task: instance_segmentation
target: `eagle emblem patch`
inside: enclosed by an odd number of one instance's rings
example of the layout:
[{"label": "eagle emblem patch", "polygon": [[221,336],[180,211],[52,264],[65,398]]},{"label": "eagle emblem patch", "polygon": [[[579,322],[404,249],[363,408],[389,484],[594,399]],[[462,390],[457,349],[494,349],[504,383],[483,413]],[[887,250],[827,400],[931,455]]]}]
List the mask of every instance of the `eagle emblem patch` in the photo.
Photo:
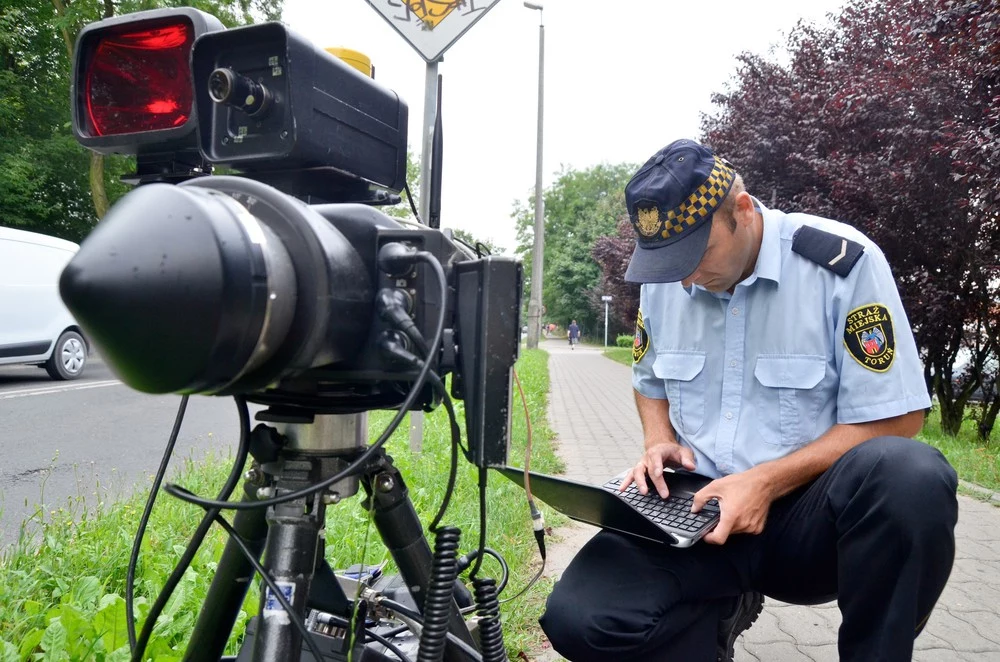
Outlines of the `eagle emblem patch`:
[{"label": "eagle emblem patch", "polygon": [[640,361],[649,347],[649,337],[645,329],[643,317],[640,309],[637,316],[632,358],[634,363]]},{"label": "eagle emblem patch", "polygon": [[845,345],[852,357],[864,367],[876,372],[886,372],[892,364],[895,351],[895,340],[891,316],[887,308],[881,304],[873,303],[855,309],[848,313],[845,326],[844,339]]}]

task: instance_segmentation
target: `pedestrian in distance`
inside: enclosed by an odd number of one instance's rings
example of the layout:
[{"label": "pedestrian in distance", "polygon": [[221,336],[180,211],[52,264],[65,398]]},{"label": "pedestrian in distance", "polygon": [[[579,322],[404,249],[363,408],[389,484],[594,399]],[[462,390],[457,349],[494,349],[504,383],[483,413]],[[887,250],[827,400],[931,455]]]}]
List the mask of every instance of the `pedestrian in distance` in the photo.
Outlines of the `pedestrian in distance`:
[{"label": "pedestrian in distance", "polygon": [[625,279],[641,284],[632,381],[646,449],[621,484],[668,496],[663,470],[690,470],[714,479],[694,496],[693,512],[715,498],[722,512],[718,525],[699,543],[685,550],[603,530],[577,553],[553,589],[540,622],[555,649],[571,661],[627,660],[731,661],[736,639],[760,614],[764,595],[795,604],[816,604],[837,598],[843,619],[837,639],[840,659],[845,662],[910,661],[915,638],[923,629],[952,569],[957,517],[957,474],[938,451],[914,439],[930,404],[913,336],[887,261],[878,246],[853,227],[825,218],[770,209],[747,192],[735,168],[704,145],[680,139],[654,154],[631,178],[624,192],[637,243]]},{"label": "pedestrian in distance", "polygon": [[575,349],[575,345],[578,344],[580,337],[580,330],[575,319],[573,319],[568,327],[567,334],[571,348],[571,349]]}]

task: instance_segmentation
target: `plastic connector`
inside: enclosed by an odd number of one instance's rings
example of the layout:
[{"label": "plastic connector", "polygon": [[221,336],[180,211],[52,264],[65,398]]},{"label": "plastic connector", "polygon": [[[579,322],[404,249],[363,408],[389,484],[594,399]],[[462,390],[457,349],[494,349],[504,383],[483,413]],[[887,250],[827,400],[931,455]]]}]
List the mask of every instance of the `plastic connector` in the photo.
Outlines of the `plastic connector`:
[{"label": "plastic connector", "polygon": [[545,533],[545,527],[544,516],[535,504],[533,500],[529,499],[529,507],[532,519],[534,536],[538,545],[540,555],[543,560],[546,558],[546,552],[544,539]]},{"label": "plastic connector", "polygon": [[417,259],[417,251],[413,248],[401,242],[390,242],[385,244],[379,249],[377,259],[379,268],[390,276],[402,276],[409,272]]}]

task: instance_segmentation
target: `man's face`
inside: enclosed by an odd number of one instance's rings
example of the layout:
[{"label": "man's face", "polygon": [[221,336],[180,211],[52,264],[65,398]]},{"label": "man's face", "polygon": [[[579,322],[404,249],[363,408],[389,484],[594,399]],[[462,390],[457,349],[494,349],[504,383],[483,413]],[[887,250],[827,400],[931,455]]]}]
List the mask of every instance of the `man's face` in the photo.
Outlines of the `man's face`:
[{"label": "man's face", "polygon": [[698,285],[711,292],[719,292],[731,290],[735,285],[752,272],[754,265],[750,263],[753,252],[753,241],[748,227],[743,223],[736,223],[735,229],[730,229],[729,219],[718,216],[726,212],[719,212],[713,219],[706,251],[694,272],[681,282],[685,286]]}]

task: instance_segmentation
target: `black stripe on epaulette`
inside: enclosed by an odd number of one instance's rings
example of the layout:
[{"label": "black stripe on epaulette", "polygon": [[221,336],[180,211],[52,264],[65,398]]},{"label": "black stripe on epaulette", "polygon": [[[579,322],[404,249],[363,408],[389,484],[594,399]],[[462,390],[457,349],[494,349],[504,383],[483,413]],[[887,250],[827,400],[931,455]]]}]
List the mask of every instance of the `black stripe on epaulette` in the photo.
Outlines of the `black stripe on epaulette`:
[{"label": "black stripe on epaulette", "polygon": [[793,252],[797,253],[842,277],[846,277],[860,258],[864,251],[863,245],[832,233],[808,226],[802,226],[794,233],[792,247]]}]

